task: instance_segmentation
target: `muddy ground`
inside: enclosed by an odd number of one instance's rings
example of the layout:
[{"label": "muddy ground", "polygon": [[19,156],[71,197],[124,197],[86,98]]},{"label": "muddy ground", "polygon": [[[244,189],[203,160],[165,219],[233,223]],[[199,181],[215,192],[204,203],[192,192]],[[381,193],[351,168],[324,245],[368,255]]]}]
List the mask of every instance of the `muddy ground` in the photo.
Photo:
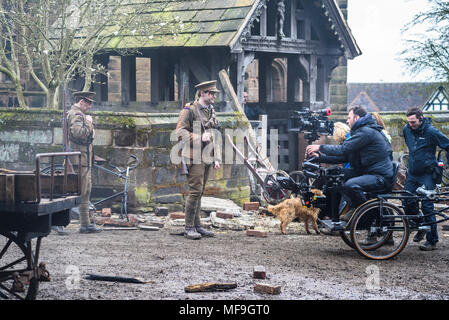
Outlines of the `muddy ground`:
[{"label": "muddy ground", "polygon": [[[339,236],[325,235],[307,235],[302,228],[295,228],[296,221],[289,226],[288,235],[282,235],[278,229],[271,229],[266,238],[248,237],[245,231],[234,231],[215,229],[216,237],[193,241],[172,233],[173,229],[163,228],[158,231],[129,230],[123,231],[105,231],[101,233],[84,235],[78,233],[79,226],[76,221],[68,226],[69,236],[60,236],[53,233],[44,238],[40,260],[46,262],[53,281],[40,283],[38,299],[45,300],[55,299],[146,300],[235,300],[310,300],[349,299],[353,300],[376,299],[449,299],[449,275],[447,267],[449,262],[449,233],[439,228],[440,240],[437,251],[427,252],[420,251],[417,244],[410,240],[404,251],[396,257],[387,261],[376,261],[368,260],[346,245]],[[189,285],[206,282],[237,282],[237,288],[226,292],[202,293],[185,293],[184,288]],[[132,284],[94,281],[83,278],[89,273],[143,278],[151,282],[146,284]],[[256,281],[281,286],[281,294],[273,296],[255,293],[253,288]],[[268,275],[266,280],[254,280],[252,276],[254,266],[264,266]],[[372,269],[379,271],[378,286],[369,279]]]}]

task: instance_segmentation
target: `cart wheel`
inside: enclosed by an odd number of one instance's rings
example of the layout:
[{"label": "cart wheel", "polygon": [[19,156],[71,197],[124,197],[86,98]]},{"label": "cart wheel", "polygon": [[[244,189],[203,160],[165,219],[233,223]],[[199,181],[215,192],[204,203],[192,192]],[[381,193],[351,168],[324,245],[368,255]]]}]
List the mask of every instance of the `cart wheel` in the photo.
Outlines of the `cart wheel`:
[{"label": "cart wheel", "polygon": [[384,260],[392,258],[401,252],[406,246],[409,236],[409,227],[407,219],[399,216],[404,216],[400,208],[391,203],[383,202],[381,207],[381,201],[373,201],[360,208],[353,218],[350,232],[352,243],[359,254],[370,259],[377,260]]},{"label": "cart wheel", "polygon": [[279,203],[284,200],[289,198],[291,194],[291,191],[283,188],[281,186],[277,180],[278,176],[290,177],[285,171],[279,170],[274,173],[268,174],[265,178],[263,188],[263,195],[265,199],[269,204],[274,205]]},{"label": "cart wheel", "polygon": [[39,283],[35,275],[37,275],[37,266],[34,261],[34,257],[32,253],[31,242],[25,243],[19,241],[15,233],[11,232],[0,232],[0,299],[11,299],[32,300],[36,299]]}]

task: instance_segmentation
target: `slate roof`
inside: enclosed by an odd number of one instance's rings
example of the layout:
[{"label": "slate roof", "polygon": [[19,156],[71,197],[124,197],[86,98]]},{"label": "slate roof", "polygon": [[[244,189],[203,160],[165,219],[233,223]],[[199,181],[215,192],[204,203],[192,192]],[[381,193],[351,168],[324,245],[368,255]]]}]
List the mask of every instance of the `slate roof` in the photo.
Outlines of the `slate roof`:
[{"label": "slate roof", "polygon": [[[137,48],[178,47],[232,47],[241,35],[245,27],[255,19],[257,10],[268,0],[152,0],[145,12],[138,17],[144,30],[133,34],[129,32],[113,36],[113,23],[109,31],[112,36],[106,48],[114,49]],[[335,0],[321,0],[322,6],[326,11],[325,13],[329,20],[334,22],[344,44],[349,58],[353,58],[361,53],[341,12]],[[166,23],[183,27],[177,30],[176,36],[158,31],[158,24]],[[139,6],[139,0],[129,0],[129,4],[123,10],[132,12],[134,6]]]},{"label": "slate roof", "polygon": [[448,85],[438,82],[432,82],[428,83],[422,82],[414,83],[348,83],[348,97],[347,102],[349,107],[353,105],[360,104],[365,107],[368,111],[404,111],[411,107],[418,107],[422,108],[432,96],[439,86],[443,86],[448,90]]},{"label": "slate roof", "polygon": [[[143,22],[148,21],[172,22],[181,21],[178,25],[183,27],[175,29],[178,31],[176,36],[169,35],[153,30],[152,26],[148,26],[147,34],[141,34],[137,36],[132,34],[119,35],[112,38],[107,47],[114,48],[162,47],[193,47],[216,46],[228,46],[241,28],[257,0],[154,0],[151,4],[147,11],[138,18]],[[135,4],[139,4],[139,0],[130,0],[129,9]]]}]

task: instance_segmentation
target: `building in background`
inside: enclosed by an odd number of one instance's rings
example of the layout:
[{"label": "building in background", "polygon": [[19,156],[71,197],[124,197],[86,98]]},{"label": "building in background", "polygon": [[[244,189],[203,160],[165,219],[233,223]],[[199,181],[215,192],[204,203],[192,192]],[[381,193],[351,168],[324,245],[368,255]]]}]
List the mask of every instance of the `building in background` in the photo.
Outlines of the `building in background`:
[{"label": "building in background", "polygon": [[348,108],[357,105],[361,105],[369,111],[404,111],[411,107],[419,107],[426,111],[441,111],[448,110],[448,93],[447,84],[436,82],[424,83],[426,82],[417,82],[415,83],[348,83]]}]

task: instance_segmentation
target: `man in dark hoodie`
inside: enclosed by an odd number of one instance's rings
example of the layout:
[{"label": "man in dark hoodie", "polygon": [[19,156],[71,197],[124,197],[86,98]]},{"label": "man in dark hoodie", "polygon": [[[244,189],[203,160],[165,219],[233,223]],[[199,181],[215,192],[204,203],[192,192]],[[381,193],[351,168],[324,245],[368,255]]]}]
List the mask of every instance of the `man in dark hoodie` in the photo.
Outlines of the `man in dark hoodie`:
[{"label": "man in dark hoodie", "polygon": [[[449,140],[446,136],[433,126],[430,118],[424,118],[422,110],[414,106],[407,111],[407,118],[408,124],[403,127],[403,135],[409,151],[408,169],[404,189],[413,193],[420,187],[424,185],[427,190],[435,190],[434,170],[437,168],[436,151],[436,146],[449,152]],[[429,233],[425,230],[418,231],[413,240],[419,243],[427,233],[426,243],[420,246],[420,250],[430,251],[436,249],[436,244],[438,241],[437,224],[432,224]],[[419,209],[415,201],[408,200],[404,202],[406,214],[419,214]],[[430,201],[423,201],[421,205],[422,211],[424,215],[431,215],[434,211],[434,204]],[[425,222],[435,222],[437,218],[433,215],[425,218]]]},{"label": "man in dark hoodie", "polygon": [[357,106],[350,109],[347,118],[347,123],[351,129],[349,138],[340,145],[311,145],[306,148],[306,153],[310,155],[322,153],[328,156],[340,158],[340,163],[350,162],[350,168],[344,169],[345,181],[342,190],[343,199],[349,206],[348,211],[342,213],[340,220],[348,221],[352,214],[352,210],[367,201],[364,192],[386,189],[392,184],[393,173],[392,152],[391,146],[387,138],[382,132],[383,128],[377,125],[376,121],[362,106]]}]

